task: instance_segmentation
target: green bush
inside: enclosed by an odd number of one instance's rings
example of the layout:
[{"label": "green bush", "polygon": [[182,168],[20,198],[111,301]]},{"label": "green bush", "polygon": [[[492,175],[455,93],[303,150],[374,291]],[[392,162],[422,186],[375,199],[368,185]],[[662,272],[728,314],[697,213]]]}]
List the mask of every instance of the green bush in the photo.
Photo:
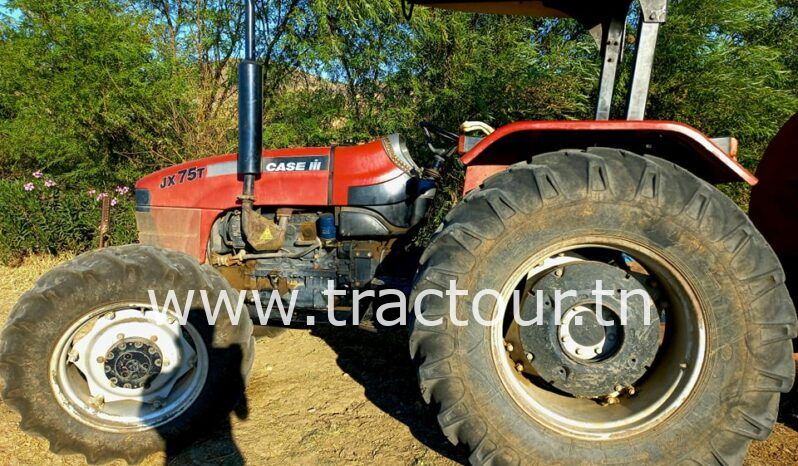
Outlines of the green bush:
[{"label": "green bush", "polygon": [[133,242],[136,234],[133,195],[124,188],[104,192],[88,187],[70,186],[37,173],[28,179],[18,180],[0,180],[0,263],[12,263],[29,254],[72,252],[79,253],[97,246],[99,242],[99,227],[101,216],[102,195],[112,197],[110,244],[123,244]]}]

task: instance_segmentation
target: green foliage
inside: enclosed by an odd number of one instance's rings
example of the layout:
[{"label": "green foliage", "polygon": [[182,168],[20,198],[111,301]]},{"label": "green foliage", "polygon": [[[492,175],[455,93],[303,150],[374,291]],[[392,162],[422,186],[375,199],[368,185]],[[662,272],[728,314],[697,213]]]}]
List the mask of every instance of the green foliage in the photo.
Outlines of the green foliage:
[{"label": "green foliage", "polygon": [[142,174],[142,168],[155,166],[152,150],[163,140],[175,137],[166,117],[171,111],[183,111],[171,97],[188,91],[186,84],[170,74],[169,64],[153,55],[154,42],[149,35],[149,16],[128,12],[121,3],[110,0],[17,0],[9,4],[23,14],[19,21],[9,20],[3,26],[0,50],[0,172],[18,174],[42,168],[71,180],[104,180],[131,181]]},{"label": "green foliage", "polygon": [[[10,0],[0,7],[0,203],[2,254],[85,249],[95,240],[99,209],[83,192],[91,185],[130,184],[149,171],[181,161],[236,150],[236,64],[241,54],[242,2],[235,0],[73,0]],[[257,52],[265,68],[264,145],[274,147],[358,143],[393,131],[407,135],[417,161],[429,161],[417,123],[426,120],[454,130],[464,120],[482,120],[496,127],[520,119],[591,119],[599,78],[598,54],[592,38],[573,20],[464,14],[418,7],[410,24],[402,18],[397,0],[265,0],[256,2],[259,36]],[[734,135],[741,141],[740,161],[753,170],[768,140],[798,107],[798,0],[671,0],[668,23],[663,27],[655,62],[647,118],[683,121],[711,135]],[[42,186],[26,193],[19,182],[41,168],[70,188],[50,198]],[[635,43],[632,23],[613,114],[622,118]],[[438,216],[457,198],[461,177],[457,167],[449,167]],[[124,207],[114,230],[129,230],[114,241],[133,240],[133,215]],[[736,183],[721,188],[743,206],[747,203],[748,188]]]},{"label": "green foliage", "polygon": [[116,192],[100,193],[93,189],[62,185],[60,179],[51,187],[51,179],[30,177],[25,180],[0,180],[0,236],[0,262],[5,263],[15,261],[29,254],[38,253],[81,252],[98,245],[101,204],[98,198],[102,193],[115,199],[111,208],[111,227],[109,237],[110,244],[126,244],[135,240],[134,202],[130,193],[122,194]]}]

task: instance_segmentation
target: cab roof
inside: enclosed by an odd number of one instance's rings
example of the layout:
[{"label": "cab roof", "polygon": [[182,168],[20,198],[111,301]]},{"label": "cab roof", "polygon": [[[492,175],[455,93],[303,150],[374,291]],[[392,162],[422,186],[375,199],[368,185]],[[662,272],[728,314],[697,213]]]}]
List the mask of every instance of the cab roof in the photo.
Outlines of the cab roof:
[{"label": "cab roof", "polygon": [[546,17],[572,17],[589,27],[600,23],[607,18],[619,12],[627,12],[633,0],[518,0],[510,1],[506,0],[486,1],[460,0],[409,0],[408,3],[424,6],[461,11],[529,16]]}]

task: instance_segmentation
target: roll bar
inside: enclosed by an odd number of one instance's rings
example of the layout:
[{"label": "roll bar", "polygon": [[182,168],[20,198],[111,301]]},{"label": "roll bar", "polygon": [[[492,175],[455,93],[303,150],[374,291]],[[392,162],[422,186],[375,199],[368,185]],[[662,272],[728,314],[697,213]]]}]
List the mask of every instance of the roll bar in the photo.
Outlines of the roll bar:
[{"label": "roll bar", "polygon": [[[623,56],[627,20],[633,0],[607,0],[601,1],[567,0],[478,1],[464,0],[402,0],[411,4],[462,11],[530,16],[557,17],[573,17],[589,30],[599,46],[602,59],[601,78],[595,116],[595,120],[609,120],[618,68]],[[643,120],[649,87],[659,27],[667,18],[667,0],[638,0],[640,8],[635,63],[626,116],[626,120]]]}]

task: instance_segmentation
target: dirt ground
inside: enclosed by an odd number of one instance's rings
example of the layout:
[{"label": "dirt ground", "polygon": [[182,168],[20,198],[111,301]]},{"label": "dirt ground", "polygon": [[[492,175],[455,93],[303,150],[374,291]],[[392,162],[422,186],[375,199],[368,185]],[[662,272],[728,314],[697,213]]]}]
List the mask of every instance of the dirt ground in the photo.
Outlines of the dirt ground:
[{"label": "dirt ground", "polygon": [[[387,335],[378,335],[358,329],[317,330],[292,329],[273,335],[263,335],[258,338],[255,364],[246,396],[245,416],[233,416],[229,424],[209,431],[186,450],[167,456],[163,454],[147,457],[145,465],[221,464],[234,465],[243,463],[276,465],[299,464],[337,465],[346,463],[393,465],[448,465],[464,463],[468,456],[463,449],[450,445],[439,431],[434,415],[421,400],[402,331]],[[60,457],[49,453],[46,441],[26,435],[19,430],[17,414],[0,402],[0,464],[23,465],[57,464],[62,465],[85,464],[81,456]],[[798,465],[798,419],[783,415],[768,441],[753,444],[746,461],[746,465]],[[20,268],[0,268],[0,321],[4,322],[9,311],[20,294],[30,287],[38,276],[64,258],[31,258]]]}]

